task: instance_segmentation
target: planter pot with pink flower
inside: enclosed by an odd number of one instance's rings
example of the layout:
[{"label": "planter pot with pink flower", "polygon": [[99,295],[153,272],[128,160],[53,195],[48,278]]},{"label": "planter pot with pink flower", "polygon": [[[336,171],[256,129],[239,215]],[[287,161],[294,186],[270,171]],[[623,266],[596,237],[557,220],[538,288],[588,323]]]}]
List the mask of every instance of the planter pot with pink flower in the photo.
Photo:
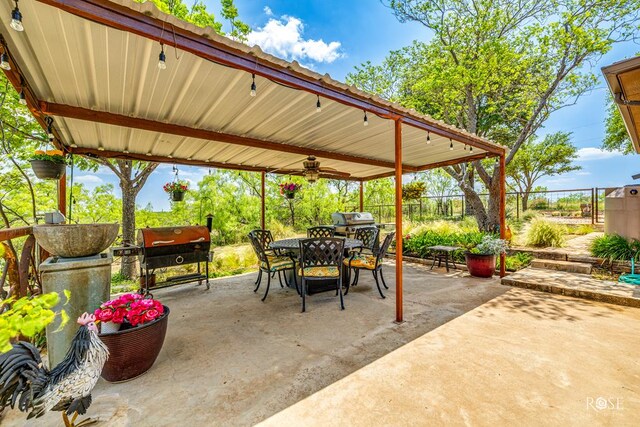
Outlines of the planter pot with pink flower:
[{"label": "planter pot with pink flower", "polygon": [[109,332],[103,329],[99,336],[108,349],[110,354],[102,372],[102,377],[109,382],[118,382],[134,379],[149,370],[153,365],[161,350],[166,333],[168,323],[169,309],[156,300],[143,298],[140,294],[126,294],[116,299],[102,304],[100,308],[96,310],[96,317],[104,323],[113,322],[120,325],[120,330]]}]

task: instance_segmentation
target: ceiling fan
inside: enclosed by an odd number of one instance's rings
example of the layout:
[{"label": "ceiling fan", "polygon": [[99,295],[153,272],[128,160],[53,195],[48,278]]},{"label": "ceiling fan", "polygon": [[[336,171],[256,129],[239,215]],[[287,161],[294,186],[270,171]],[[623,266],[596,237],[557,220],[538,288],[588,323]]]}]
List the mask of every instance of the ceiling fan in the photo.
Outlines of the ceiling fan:
[{"label": "ceiling fan", "polygon": [[320,163],[314,155],[309,155],[302,163],[303,169],[282,169],[277,172],[284,174],[290,173],[293,174],[302,174],[308,182],[312,183],[316,182],[319,178],[342,179],[351,177],[349,173],[341,172],[333,168],[320,167]]}]

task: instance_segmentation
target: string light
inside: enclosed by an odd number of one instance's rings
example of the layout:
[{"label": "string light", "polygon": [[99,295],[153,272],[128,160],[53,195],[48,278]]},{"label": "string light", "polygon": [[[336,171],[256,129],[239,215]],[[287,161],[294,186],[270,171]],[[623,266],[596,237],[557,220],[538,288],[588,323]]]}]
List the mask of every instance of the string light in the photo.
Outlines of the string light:
[{"label": "string light", "polygon": [[162,70],[166,69],[166,56],[164,51],[164,47],[163,43],[160,43],[161,47],[161,51],[159,55],[159,58],[158,67],[161,71]]},{"label": "string light", "polygon": [[256,89],[257,89],[255,81],[255,74],[252,74],[252,82],[250,90],[250,95],[251,97],[255,97],[257,94]]},{"label": "string light", "polygon": [[18,0],[15,0],[15,4],[16,6],[11,13],[11,17],[12,19],[10,25],[13,30],[20,32],[24,31],[24,28],[22,22],[22,15],[19,9],[18,4]]},{"label": "string light", "polygon": [[427,142],[425,143],[430,144],[431,142],[430,133],[428,130],[427,134],[427,138],[426,140]]},{"label": "string light", "polygon": [[316,112],[321,112],[321,104],[320,100],[319,95],[317,95]]},{"label": "string light", "polygon": [[364,119],[363,124],[364,126],[368,126],[368,120],[366,111],[364,111]]},{"label": "string light", "polygon": [[22,87],[19,96],[19,103],[23,105],[27,105],[26,97],[23,89]]},{"label": "string light", "polygon": [[464,149],[466,152],[467,148],[467,144],[464,145]]},{"label": "string light", "polygon": [[101,146],[97,148],[99,149],[97,150],[101,151],[105,151],[105,148]]},{"label": "string light", "polygon": [[450,145],[449,147],[450,151],[453,150],[453,143],[450,137]]},{"label": "string light", "polygon": [[53,142],[54,138],[53,129],[53,118],[49,117],[46,117],[45,121],[47,125],[47,135],[50,142]]},{"label": "string light", "polygon": [[11,67],[10,67],[8,55],[6,53],[2,53],[0,56],[0,68],[1,68],[8,71],[11,70]]},{"label": "string light", "polygon": [[473,151],[473,146],[470,146],[469,148],[469,152],[472,153]]}]

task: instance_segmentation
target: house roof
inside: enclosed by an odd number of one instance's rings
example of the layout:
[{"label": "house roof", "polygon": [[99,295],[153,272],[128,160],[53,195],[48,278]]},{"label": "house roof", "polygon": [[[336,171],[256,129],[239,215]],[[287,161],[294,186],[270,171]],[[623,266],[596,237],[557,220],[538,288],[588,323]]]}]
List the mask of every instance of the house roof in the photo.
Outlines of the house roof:
[{"label": "house roof", "polygon": [[602,68],[602,72],[613,95],[618,108],[622,115],[627,131],[629,134],[636,152],[640,154],[640,57],[623,60]]},{"label": "house roof", "polygon": [[[402,120],[403,172],[412,172],[504,154],[505,148],[488,140],[349,86],[300,66],[296,61],[288,62],[217,34],[210,28],[200,28],[161,12],[150,2],[140,4],[129,0],[23,0],[19,2],[25,29],[22,33],[12,30],[7,19],[0,20],[1,41],[9,55],[12,70],[5,72],[16,88],[24,87],[29,107],[43,125],[49,116],[53,119],[54,134],[66,151],[74,153],[281,173],[297,173],[307,155],[315,155],[323,167],[335,169],[351,179],[365,180],[394,175],[394,120]],[[0,16],[10,16],[13,3],[4,0],[0,5]],[[162,41],[166,55],[166,69],[160,70],[157,65]],[[256,97],[250,96],[251,76],[255,75]],[[315,111],[318,98],[321,103],[321,112]],[[365,111],[369,126],[364,126]]]}]

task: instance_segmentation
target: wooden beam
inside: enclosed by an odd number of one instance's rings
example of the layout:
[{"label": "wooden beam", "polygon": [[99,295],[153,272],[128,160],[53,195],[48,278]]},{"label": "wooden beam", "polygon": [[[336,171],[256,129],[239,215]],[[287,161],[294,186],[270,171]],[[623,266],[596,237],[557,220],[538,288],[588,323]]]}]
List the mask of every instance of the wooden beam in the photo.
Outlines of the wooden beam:
[{"label": "wooden beam", "polygon": [[[383,167],[394,168],[395,164],[393,162],[356,156],[318,149],[302,147],[278,142],[274,142],[236,135],[151,120],[112,113],[93,110],[74,106],[44,102],[40,102],[40,109],[43,113],[53,116],[57,116],[149,131],[219,142],[268,150],[297,154],[307,156],[312,155],[340,161]],[[409,170],[416,169],[406,165],[405,169]]]},{"label": "wooden beam", "polygon": [[364,211],[364,182],[362,181],[360,181],[359,190],[359,211],[362,212]]},{"label": "wooden beam", "polygon": [[[506,234],[506,170],[505,155],[501,155],[499,161],[499,184],[500,186],[499,203],[500,231],[500,238],[505,240]],[[500,277],[504,277],[506,273],[505,258],[505,254],[500,254]]]},{"label": "wooden beam", "polygon": [[504,148],[490,143],[483,139],[448,126],[429,122],[425,119],[421,119],[380,99],[372,99],[369,94],[347,91],[344,87],[336,86],[317,77],[271,62],[252,53],[169,24],[160,19],[150,16],[108,0],[37,0],[43,3],[99,24],[138,35],[193,54],[204,59],[261,76],[273,81],[296,89],[303,90],[351,107],[368,111],[381,117],[394,120],[400,118],[407,124],[497,154],[504,153]]},{"label": "wooden beam", "polygon": [[67,211],[67,202],[66,197],[67,199],[66,183],[67,177],[65,172],[62,177],[58,181],[57,185],[58,191],[58,209],[62,215],[66,217]]},{"label": "wooden beam", "polygon": [[265,206],[265,199],[266,195],[265,186],[266,174],[263,170],[261,173],[261,229],[265,230],[266,229]]},{"label": "wooden beam", "polygon": [[9,228],[0,229],[0,242],[10,240],[21,237],[27,236],[33,233],[33,229],[30,225],[25,227]]},{"label": "wooden beam", "polygon": [[395,120],[395,160],[396,164],[395,173],[395,204],[396,240],[396,259],[395,257],[396,266],[395,270],[396,276],[396,322],[403,322],[403,286],[402,263],[403,258],[402,247],[403,242],[402,223],[402,177],[403,173],[402,160],[402,122],[399,120]]}]

